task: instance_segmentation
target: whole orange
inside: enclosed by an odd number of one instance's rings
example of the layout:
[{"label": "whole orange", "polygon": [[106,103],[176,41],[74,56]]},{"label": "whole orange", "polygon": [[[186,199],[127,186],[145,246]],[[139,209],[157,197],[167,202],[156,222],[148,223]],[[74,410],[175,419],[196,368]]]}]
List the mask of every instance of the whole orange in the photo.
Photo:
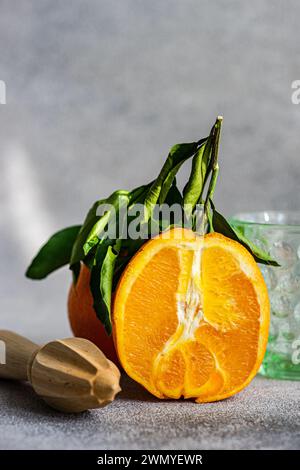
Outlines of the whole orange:
[{"label": "whole orange", "polygon": [[108,359],[112,360],[115,364],[119,365],[119,364],[112,336],[108,336],[102,324],[96,315],[93,305],[93,300],[90,288],[90,271],[86,266],[82,264],[79,277],[76,284],[72,283],[69,293],[68,300],[68,312],[71,328],[75,336],[87,339],[91,341],[98,346]]}]

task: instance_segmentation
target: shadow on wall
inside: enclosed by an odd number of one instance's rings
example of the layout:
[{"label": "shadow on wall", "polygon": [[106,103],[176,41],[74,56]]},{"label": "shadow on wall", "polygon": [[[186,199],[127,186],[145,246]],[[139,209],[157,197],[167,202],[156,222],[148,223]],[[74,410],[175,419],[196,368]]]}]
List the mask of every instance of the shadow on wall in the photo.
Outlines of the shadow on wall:
[{"label": "shadow on wall", "polygon": [[[44,196],[30,158],[25,149],[18,145],[8,145],[2,155],[2,168],[3,182],[1,194],[1,213],[2,217],[0,223],[1,231],[9,227],[16,246],[19,248],[20,254],[24,260],[28,261],[40,245],[48,239],[49,234],[53,233],[54,224],[44,202]],[[7,226],[1,227],[2,223]]]}]

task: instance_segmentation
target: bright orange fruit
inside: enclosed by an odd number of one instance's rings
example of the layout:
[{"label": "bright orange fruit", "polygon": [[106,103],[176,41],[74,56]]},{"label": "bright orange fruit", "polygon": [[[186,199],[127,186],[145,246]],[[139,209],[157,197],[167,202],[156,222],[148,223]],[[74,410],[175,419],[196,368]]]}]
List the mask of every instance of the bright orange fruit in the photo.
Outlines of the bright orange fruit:
[{"label": "bright orange fruit", "polygon": [[82,263],[79,277],[76,284],[72,283],[69,293],[68,300],[68,314],[71,328],[74,336],[84,338],[89,340],[98,346],[108,359],[112,360],[117,366],[119,364],[112,336],[108,336],[104,327],[97,317],[93,305],[93,298],[90,289],[90,270]]},{"label": "bright orange fruit", "polygon": [[224,399],[243,389],[255,375],[262,361],[267,343],[269,320],[269,301],[266,286],[261,273],[254,259],[242,245],[214,232],[201,238],[190,230],[174,229],[147,242],[129,263],[122,276],[116,291],[113,314],[113,327],[115,343],[121,364],[129,376],[141,384],[157,398],[195,398],[197,402],[208,402]]}]

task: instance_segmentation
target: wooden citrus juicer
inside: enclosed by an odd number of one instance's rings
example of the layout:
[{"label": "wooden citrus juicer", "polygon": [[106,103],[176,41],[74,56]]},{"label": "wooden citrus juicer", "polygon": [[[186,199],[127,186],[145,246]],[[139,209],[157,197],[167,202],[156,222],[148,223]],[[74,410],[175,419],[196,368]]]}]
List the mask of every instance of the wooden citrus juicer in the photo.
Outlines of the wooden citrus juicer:
[{"label": "wooden citrus juicer", "polygon": [[29,381],[36,393],[40,396],[52,407],[60,411],[74,413],[94,408],[102,407],[113,401],[116,395],[121,389],[119,384],[120,378],[120,373],[117,367],[90,341],[80,338],[72,338],[53,341],[48,343],[44,346],[40,347],[29,340],[10,331],[0,330],[0,340],[4,346],[5,354],[5,361],[0,361],[0,378]]}]

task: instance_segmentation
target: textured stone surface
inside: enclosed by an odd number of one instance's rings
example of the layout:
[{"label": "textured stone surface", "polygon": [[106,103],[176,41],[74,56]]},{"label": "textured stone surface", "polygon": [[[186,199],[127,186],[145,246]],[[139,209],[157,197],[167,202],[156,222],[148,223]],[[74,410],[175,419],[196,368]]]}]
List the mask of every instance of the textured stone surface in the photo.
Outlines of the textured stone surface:
[{"label": "textured stone surface", "polygon": [[36,398],[26,385],[4,383],[1,387],[0,404],[1,413],[0,428],[0,448],[19,449],[143,449],[265,449],[300,449],[300,382],[281,382],[258,378],[243,392],[223,402],[201,405],[188,401],[159,401],[128,379],[123,380],[123,391],[114,403],[104,409],[91,411],[77,416],[64,416],[50,409]]},{"label": "textured stone surface", "polygon": [[[40,342],[70,335],[65,310],[67,287],[71,275],[65,270],[40,283],[29,282],[23,275],[26,265],[39,245],[56,229],[66,225],[80,222],[92,202],[119,187],[127,188],[151,179],[157,174],[170,145],[178,141],[198,138],[205,135],[217,113],[225,116],[221,155],[221,177],[216,197],[219,207],[229,213],[245,210],[299,207],[299,133],[300,107],[291,104],[291,80],[300,79],[299,17],[300,3],[296,0],[253,0],[249,2],[237,0],[86,0],[59,1],[43,0],[2,0],[0,10],[0,79],[7,83],[7,106],[0,105],[0,296],[1,326],[16,330]],[[78,447],[144,446],[195,447],[297,446],[297,396],[300,384],[268,382],[259,378],[247,392],[228,402],[200,407],[191,404],[146,402],[133,399],[134,393],[105,410],[74,418],[66,418],[50,412],[19,385],[2,385],[0,391],[0,447]]]}]

